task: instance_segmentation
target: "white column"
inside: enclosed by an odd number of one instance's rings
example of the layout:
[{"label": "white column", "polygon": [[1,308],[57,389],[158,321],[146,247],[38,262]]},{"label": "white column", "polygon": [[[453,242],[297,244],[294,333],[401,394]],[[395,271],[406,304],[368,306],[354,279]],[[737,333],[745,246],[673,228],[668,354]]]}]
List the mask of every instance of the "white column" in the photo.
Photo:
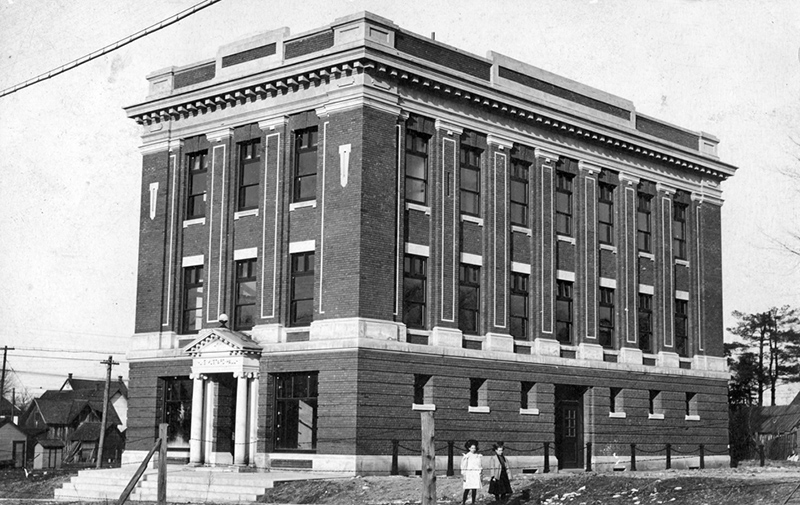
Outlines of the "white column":
[{"label": "white column", "polygon": [[192,410],[190,443],[190,463],[194,464],[198,464],[202,463],[203,406],[204,388],[203,379],[201,374],[193,374]]},{"label": "white column", "polygon": [[246,464],[247,440],[247,412],[248,390],[247,392],[248,381],[247,377],[242,373],[237,379],[236,408],[235,417],[234,454],[234,465],[242,465]]},{"label": "white column", "polygon": [[202,445],[204,448],[204,462],[214,464],[215,460],[214,450],[216,449],[214,427],[215,422],[217,387],[217,383],[210,379],[204,381],[205,396],[204,400],[205,404],[205,414],[203,417],[203,430]]},{"label": "white column", "polygon": [[256,462],[255,457],[257,449],[258,433],[258,407],[259,385],[259,380],[257,374],[250,380],[249,425],[249,465],[254,466]]}]

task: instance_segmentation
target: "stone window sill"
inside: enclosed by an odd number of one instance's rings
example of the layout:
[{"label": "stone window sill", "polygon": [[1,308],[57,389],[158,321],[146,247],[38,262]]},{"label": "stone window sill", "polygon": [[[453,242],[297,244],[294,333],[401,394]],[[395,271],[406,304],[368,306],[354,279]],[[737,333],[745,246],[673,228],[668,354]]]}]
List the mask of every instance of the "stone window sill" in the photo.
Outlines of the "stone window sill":
[{"label": "stone window sill", "polygon": [[618,250],[616,246],[609,244],[607,244],[601,243],[599,248],[601,249],[599,250],[606,250],[610,251],[615,254],[619,251]]},{"label": "stone window sill", "polygon": [[643,251],[639,251],[638,253],[638,257],[641,258],[645,258],[650,260],[653,261],[655,260],[655,255],[652,253],[645,252]]},{"label": "stone window sill", "polygon": [[462,222],[471,222],[476,224],[480,226],[484,226],[484,220],[481,218],[474,216],[462,214],[460,218]]},{"label": "stone window sill", "polygon": [[665,417],[663,413],[651,413],[649,414],[648,415],[648,419],[655,420],[664,420]]},{"label": "stone window sill", "polygon": [[412,403],[412,410],[417,411],[434,411],[437,409],[436,408],[435,404],[418,404],[414,403],[413,405]]},{"label": "stone window sill", "polygon": [[317,205],[316,200],[308,200],[310,201],[305,201],[301,202],[291,203],[288,210],[292,211],[303,208],[311,207],[312,208],[316,208]]},{"label": "stone window sill", "polygon": [[524,233],[524,234],[528,236],[532,236],[532,232],[531,228],[516,225],[512,225],[511,228],[512,232]]},{"label": "stone window sill", "polygon": [[686,267],[690,267],[690,262],[687,260],[675,258],[675,265],[681,265]]},{"label": "stone window sill", "polygon": [[469,413],[490,413],[490,407],[486,406],[471,406],[467,409]]},{"label": "stone window sill", "polygon": [[573,237],[562,235],[557,235],[557,240],[575,245],[576,241],[575,237]]},{"label": "stone window sill", "polygon": [[627,418],[627,416],[626,412],[609,412],[609,418],[616,418],[623,419]]},{"label": "stone window sill", "polygon": [[700,416],[698,415],[686,415],[685,418],[686,421],[700,421]]},{"label": "stone window sill", "polygon": [[415,203],[410,202],[406,202],[405,206],[406,210],[414,210],[422,212],[427,215],[431,215],[431,207]]},{"label": "stone window sill", "polygon": [[538,416],[540,412],[538,408],[525,408],[527,409],[520,408],[518,412],[522,415],[534,415]]},{"label": "stone window sill", "polygon": [[205,225],[206,223],[206,219],[207,218],[203,217],[202,218],[198,218],[194,219],[186,220],[183,221],[183,228],[187,228],[188,226],[197,225]]},{"label": "stone window sill", "polygon": [[256,209],[252,209],[241,211],[236,212],[234,215],[234,220],[237,220],[244,217],[251,216],[258,216],[259,212],[257,208]]}]

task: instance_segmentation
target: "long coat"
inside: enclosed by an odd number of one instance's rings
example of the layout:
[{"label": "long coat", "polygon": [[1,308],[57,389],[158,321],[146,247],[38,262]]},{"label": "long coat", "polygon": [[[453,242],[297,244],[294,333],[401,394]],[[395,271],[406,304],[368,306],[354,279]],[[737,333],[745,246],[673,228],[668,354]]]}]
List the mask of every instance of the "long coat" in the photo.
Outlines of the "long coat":
[{"label": "long coat", "polygon": [[482,455],[478,453],[468,453],[464,454],[461,461],[461,472],[463,479],[463,489],[480,489],[482,486]]}]

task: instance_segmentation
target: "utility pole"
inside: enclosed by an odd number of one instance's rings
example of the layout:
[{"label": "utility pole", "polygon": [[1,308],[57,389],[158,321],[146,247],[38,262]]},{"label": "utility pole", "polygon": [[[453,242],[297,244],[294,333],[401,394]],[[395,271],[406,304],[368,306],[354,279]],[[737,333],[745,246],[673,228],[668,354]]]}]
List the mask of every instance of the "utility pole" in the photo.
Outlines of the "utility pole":
[{"label": "utility pole", "polygon": [[15,350],[15,348],[9,348],[6,344],[3,348],[3,353],[2,374],[0,377],[0,397],[4,398],[5,392],[4,388],[5,386],[6,364],[7,352],[10,350]]},{"label": "utility pole", "polygon": [[105,437],[106,425],[108,413],[108,408],[110,384],[112,369],[112,365],[119,365],[119,363],[113,360],[113,356],[109,355],[108,359],[99,363],[107,365],[107,375],[105,383],[102,418],[100,430],[97,457],[96,468],[100,469],[102,465]]}]

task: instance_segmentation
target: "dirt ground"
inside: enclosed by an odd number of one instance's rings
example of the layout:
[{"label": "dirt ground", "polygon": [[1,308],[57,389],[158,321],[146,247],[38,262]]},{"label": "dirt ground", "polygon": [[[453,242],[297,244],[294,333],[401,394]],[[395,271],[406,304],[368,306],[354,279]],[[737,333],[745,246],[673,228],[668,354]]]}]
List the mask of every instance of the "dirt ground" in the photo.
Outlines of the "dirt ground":
[{"label": "dirt ground", "polygon": [[[557,473],[521,476],[512,480],[515,495],[505,504],[636,505],[664,504],[709,505],[782,504],[800,485],[800,465],[788,463],[772,464],[762,468],[750,463],[733,469],[685,470],[677,471],[606,473]],[[259,502],[270,504],[382,505],[408,505],[420,503],[420,477],[355,477],[346,479],[284,483],[269,492]],[[53,490],[69,479],[73,472],[65,471],[34,474],[27,477],[20,471],[2,471],[0,475],[0,505],[40,505],[53,498]],[[457,477],[437,477],[437,492],[439,504],[459,504],[461,500],[461,479]],[[484,487],[478,498],[478,504],[485,505],[495,503]],[[800,489],[788,503],[800,504]]]}]

